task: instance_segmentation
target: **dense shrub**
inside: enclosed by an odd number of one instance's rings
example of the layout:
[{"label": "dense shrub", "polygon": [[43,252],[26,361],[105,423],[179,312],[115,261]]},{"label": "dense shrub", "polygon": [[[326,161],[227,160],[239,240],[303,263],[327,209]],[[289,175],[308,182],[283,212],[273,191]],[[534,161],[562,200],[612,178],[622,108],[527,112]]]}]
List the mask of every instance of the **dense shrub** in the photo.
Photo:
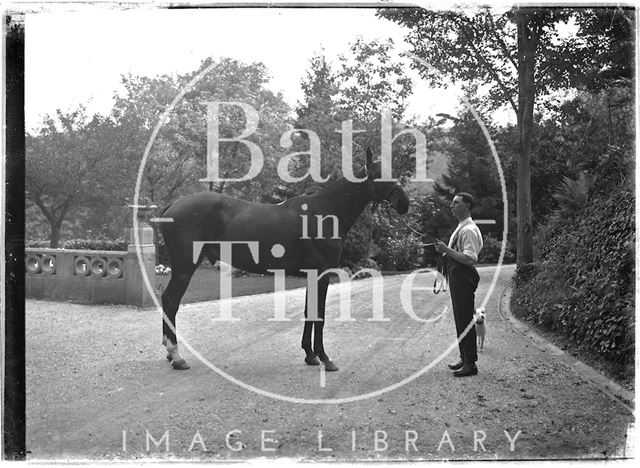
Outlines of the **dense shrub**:
[{"label": "dense shrub", "polygon": [[[59,246],[59,248],[64,249],[89,250],[122,251],[126,251],[128,246],[128,241],[121,239],[117,239],[113,241],[109,240],[81,239],[73,239],[62,242]],[[31,240],[25,242],[25,247],[30,248],[49,248],[50,244],[48,240]]]},{"label": "dense shrub", "polygon": [[619,184],[607,192],[597,192],[586,207],[577,212],[573,218],[554,218],[538,232],[535,238],[536,263],[518,269],[511,303],[515,314],[549,329],[560,331],[581,346],[587,347],[610,361],[626,365],[632,362],[634,354],[634,267],[635,263],[634,241],[634,191],[625,184]]},{"label": "dense shrub", "polygon": [[370,212],[366,210],[359,216],[346,237],[343,254],[343,260],[346,264],[359,265],[369,256],[369,251],[372,244],[372,232],[373,220]]},{"label": "dense shrub", "polygon": [[[483,246],[478,257],[478,263],[482,264],[486,264],[490,263],[494,264],[498,263],[502,247],[502,241],[497,239],[490,235],[483,235]],[[516,260],[514,255],[512,245],[507,240],[503,260],[504,263],[512,263]]]},{"label": "dense shrub", "polygon": [[45,240],[29,240],[25,241],[25,247],[28,248],[49,248],[50,242],[51,241]]},{"label": "dense shrub", "polygon": [[394,270],[401,271],[414,270],[423,266],[423,248],[419,245],[421,241],[414,235],[404,237],[380,239],[377,243],[373,245],[371,258],[384,270]]}]

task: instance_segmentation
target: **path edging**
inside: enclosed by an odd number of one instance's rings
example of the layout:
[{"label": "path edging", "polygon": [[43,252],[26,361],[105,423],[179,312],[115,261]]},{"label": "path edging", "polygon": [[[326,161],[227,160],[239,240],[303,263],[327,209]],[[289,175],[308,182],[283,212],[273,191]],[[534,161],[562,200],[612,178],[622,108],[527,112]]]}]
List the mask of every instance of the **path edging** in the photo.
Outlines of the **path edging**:
[{"label": "path edging", "polygon": [[500,295],[498,311],[502,319],[511,326],[514,330],[527,338],[531,341],[543,351],[553,356],[592,384],[604,393],[612,398],[634,414],[635,396],[634,392],[627,389],[602,374],[596,370],[554,345],[545,338],[539,335],[531,326],[517,318],[511,313],[510,302],[512,290],[511,286],[505,286]]}]

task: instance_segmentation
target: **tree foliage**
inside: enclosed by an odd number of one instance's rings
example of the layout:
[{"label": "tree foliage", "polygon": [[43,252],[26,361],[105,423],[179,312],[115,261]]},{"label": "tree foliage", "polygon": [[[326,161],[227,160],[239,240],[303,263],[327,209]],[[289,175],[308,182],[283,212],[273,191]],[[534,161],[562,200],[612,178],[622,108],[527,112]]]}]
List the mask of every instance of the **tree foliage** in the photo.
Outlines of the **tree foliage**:
[{"label": "tree foliage", "polygon": [[566,218],[572,218],[582,208],[587,205],[588,201],[589,191],[593,182],[590,176],[583,171],[577,181],[565,176],[563,182],[559,188],[558,192],[554,194],[554,198],[558,203],[561,215]]},{"label": "tree foliage", "polygon": [[[264,155],[264,168],[255,179],[235,184],[220,184],[216,189],[250,200],[258,200],[274,186],[275,163],[282,151],[278,137],[285,130],[290,110],[281,95],[276,95],[264,87],[269,77],[263,64],[245,64],[228,58],[215,63],[209,59],[202,63],[199,70],[184,75],[151,77],[129,75],[122,78],[124,91],[116,96],[113,110],[108,117],[96,116],[90,119],[82,107],[71,113],[58,112],[56,118],[47,118],[35,134],[27,136],[27,197],[49,222],[51,246],[56,246],[64,223],[77,235],[90,236],[92,231],[110,237],[120,236],[132,213],[126,206],[133,202],[136,181],[142,158],[153,131],[163,114],[182,89],[202,70],[211,65],[211,69],[175,106],[162,125],[150,151],[142,173],[139,197],[163,208],[179,196],[208,188],[199,179],[206,177],[207,125],[207,102],[247,102],[259,112],[260,122],[256,131],[247,139],[259,145]],[[246,173],[249,160],[243,144],[222,142],[220,146],[220,171],[223,177],[240,177]],[[246,126],[246,118],[236,106],[221,106],[220,136],[231,138],[239,136]],[[81,228],[70,224],[72,218]]]},{"label": "tree foliage", "polygon": [[630,82],[634,77],[635,29],[635,12],[633,8],[611,7],[585,9],[575,20],[579,28],[577,34],[578,40],[585,44],[581,52],[586,58],[587,65],[578,77],[580,85],[591,91],[598,91],[621,82]]},{"label": "tree foliage", "polygon": [[[157,204],[166,205],[179,195],[200,190],[206,186],[198,181],[206,177],[207,127],[207,102],[226,103],[241,102],[249,105],[258,112],[260,118],[256,131],[246,139],[258,145],[263,152],[264,165],[257,177],[246,181],[216,184],[215,190],[255,201],[271,187],[275,173],[275,162],[281,151],[277,137],[285,131],[289,110],[281,95],[276,95],[265,87],[268,80],[267,68],[261,63],[247,64],[231,59],[224,58],[217,62],[206,58],[197,70],[177,77],[165,76],[157,78],[137,77],[125,78],[126,92],[117,98],[115,110],[121,123],[139,132],[140,143],[134,151],[141,156],[153,128],[174,98],[205,69],[209,69],[177,103],[158,134],[145,169],[145,195]],[[221,141],[219,145],[219,161],[220,175],[225,178],[241,178],[249,172],[250,155],[243,143]],[[238,137],[247,127],[247,117],[241,108],[235,105],[219,105],[219,135],[221,139]]]},{"label": "tree foliage", "polygon": [[[174,113],[163,124],[154,142],[143,170],[139,196],[159,206],[165,206],[178,196],[187,184],[195,185],[198,176],[203,174],[202,167],[198,167],[198,155],[205,151],[200,141],[194,137],[194,129],[182,117],[187,111],[188,103],[181,102]],[[180,85],[178,78],[169,76],[155,77],[133,76],[129,75],[122,78],[125,92],[116,96],[113,114],[120,127],[127,138],[123,140],[122,157],[140,164],[155,127],[179,91]],[[130,188],[129,193],[132,200],[138,170],[130,179]]]},{"label": "tree foliage", "polygon": [[[352,152],[354,164],[354,173],[364,166],[365,149],[369,146],[376,155],[381,149],[380,136],[381,115],[385,107],[389,109],[394,119],[393,126],[394,134],[402,128],[400,124],[411,89],[411,81],[403,74],[400,59],[392,55],[393,45],[392,41],[375,41],[369,42],[359,39],[350,45],[349,52],[339,57],[338,64],[332,66],[322,54],[312,58],[307,75],[301,84],[304,94],[303,100],[296,109],[297,117],[294,128],[313,131],[319,138],[321,145],[321,177],[330,179],[324,183],[318,183],[308,178],[297,184],[281,187],[282,194],[291,195],[306,192],[315,192],[343,175],[341,123],[351,119],[354,131]],[[370,256],[372,243],[380,239],[378,225],[380,218],[366,209],[352,228],[345,242],[344,262],[357,265]],[[412,156],[415,151],[415,142],[407,135],[402,135],[396,141],[392,149],[394,176],[404,180],[412,171]],[[292,147],[299,152],[309,151],[310,143],[308,133],[300,131]],[[309,157],[296,160],[291,173],[301,175],[309,171]],[[391,236],[403,235],[398,232],[387,232]],[[366,131],[356,134],[357,129]]]},{"label": "tree foliage", "polygon": [[[329,178],[336,180],[342,175],[341,160],[341,151],[342,137],[340,133],[341,123],[344,118],[337,102],[340,90],[338,77],[324,55],[316,55],[310,61],[306,76],[301,82],[301,87],[303,91],[303,101],[299,103],[296,109],[297,117],[294,124],[295,129],[312,131],[319,138],[321,154],[320,163],[320,174],[323,179]],[[323,185],[308,177],[293,187],[286,188],[280,187],[283,195],[290,195],[317,191]],[[299,152],[310,151],[310,134],[301,131],[294,136],[292,149]],[[291,172],[296,177],[300,177],[308,171],[310,166],[310,158],[299,158],[292,163]]]},{"label": "tree foliage", "polygon": [[50,226],[49,238],[51,247],[57,247],[63,222],[71,216],[79,216],[91,212],[103,212],[112,204],[124,204],[125,183],[129,180],[128,176],[130,168],[128,162],[119,159],[119,130],[111,119],[96,115],[92,118],[88,118],[83,108],[69,113],[58,112],[55,118],[50,117],[46,118],[38,134],[26,136],[26,196],[28,201],[38,207]]},{"label": "tree foliage", "polygon": [[412,86],[412,80],[404,74],[401,62],[398,57],[393,57],[394,42],[390,39],[385,41],[375,40],[367,42],[359,38],[350,45],[350,55],[340,55],[340,65],[338,75],[340,83],[340,93],[338,101],[345,113],[367,127],[378,124],[383,109],[388,108],[391,112],[394,120],[399,121],[403,119],[407,104],[407,98],[411,94]]},{"label": "tree foliage", "polygon": [[[626,150],[634,143],[634,121],[628,117],[633,111],[632,90],[626,86],[614,86],[594,92],[579,91],[571,98],[549,107],[545,114],[537,114],[534,130],[531,173],[532,189],[532,209],[534,217],[534,227],[542,225],[558,206],[554,196],[566,177],[576,181],[582,172],[592,177],[602,177],[608,175],[608,171],[603,172],[599,169],[602,159],[610,154],[608,148],[615,147]],[[516,130],[510,126],[496,132],[495,143],[500,155],[510,198],[517,179],[517,141]],[[616,168],[615,171],[623,171],[627,178],[633,177],[633,172],[628,168]],[[514,204],[511,197],[509,203]]]},{"label": "tree foliage", "polygon": [[569,35],[560,34],[559,29],[575,16],[575,10],[556,8],[536,9],[505,9],[501,10],[485,7],[474,9],[469,8],[445,11],[432,11],[424,9],[382,9],[380,15],[410,28],[406,39],[413,47],[414,53],[428,62],[431,67],[425,67],[419,62],[414,62],[415,68],[419,70],[422,76],[435,86],[445,86],[451,81],[471,86],[487,88],[482,104],[489,109],[496,109],[508,105],[517,115],[519,106],[518,99],[519,68],[516,15],[522,11],[530,15],[528,19],[535,31],[537,65],[534,78],[537,95],[543,96],[553,90],[568,87],[580,69],[579,57],[582,47]]},{"label": "tree foliage", "polygon": [[468,192],[474,196],[476,203],[472,213],[473,218],[495,220],[496,224],[491,227],[487,226],[482,227],[484,233],[492,232],[498,238],[502,237],[503,227],[503,210],[502,191],[497,166],[485,137],[473,115],[468,110],[463,112],[448,132],[446,137],[437,144],[437,149],[445,154],[448,160],[448,171],[441,176],[442,181],[436,181],[434,188],[435,194],[443,198],[446,205],[457,192]]},{"label": "tree foliage", "polygon": [[[615,37],[628,37],[631,29],[624,23],[630,19],[626,13],[613,25],[607,29],[602,27],[602,19],[613,15],[602,9],[541,8],[516,8],[500,11],[487,8],[441,11],[431,11],[423,9],[381,9],[380,15],[410,28],[406,38],[413,47],[414,53],[428,62],[415,61],[414,65],[433,85],[443,85],[449,80],[463,82],[471,92],[478,93],[484,108],[491,110],[507,105],[514,111],[517,117],[518,145],[517,209],[518,215],[518,263],[529,263],[532,259],[531,241],[532,229],[531,200],[531,164],[534,123],[533,113],[536,106],[540,107],[553,90],[570,88],[584,82],[585,71],[593,71],[596,76],[609,68],[615,74],[624,74],[626,68],[612,67],[613,57],[626,54],[625,46],[603,54],[597,52],[598,44],[613,44]],[[564,31],[575,23],[580,29],[579,40]]]}]

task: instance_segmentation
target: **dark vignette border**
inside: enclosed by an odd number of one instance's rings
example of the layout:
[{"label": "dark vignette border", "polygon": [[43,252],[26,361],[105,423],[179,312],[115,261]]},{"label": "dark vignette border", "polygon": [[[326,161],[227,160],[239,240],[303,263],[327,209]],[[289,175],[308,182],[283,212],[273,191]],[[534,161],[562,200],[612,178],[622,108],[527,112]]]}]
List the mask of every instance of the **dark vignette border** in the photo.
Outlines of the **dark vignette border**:
[{"label": "dark vignette border", "polygon": [[2,458],[8,460],[24,460],[26,456],[25,423],[25,307],[24,293],[25,287],[24,246],[25,216],[25,129],[24,96],[24,36],[24,16],[20,14],[6,13],[4,17],[5,48],[5,114],[6,118],[5,163],[5,236],[4,240],[5,260],[4,334],[4,374]]}]

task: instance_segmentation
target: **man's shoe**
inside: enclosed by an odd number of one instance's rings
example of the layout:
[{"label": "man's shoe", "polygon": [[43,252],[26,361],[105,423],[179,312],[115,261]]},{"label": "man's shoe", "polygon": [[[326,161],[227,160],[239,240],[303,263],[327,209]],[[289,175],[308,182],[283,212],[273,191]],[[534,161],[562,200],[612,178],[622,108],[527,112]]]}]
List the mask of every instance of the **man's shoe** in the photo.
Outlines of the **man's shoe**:
[{"label": "man's shoe", "polygon": [[478,370],[476,365],[475,364],[471,364],[469,365],[465,365],[461,368],[453,373],[454,377],[463,377],[476,375],[478,374]]},{"label": "man's shoe", "polygon": [[456,371],[460,369],[464,366],[464,363],[461,358],[457,363],[452,364],[448,364],[449,369]]}]

